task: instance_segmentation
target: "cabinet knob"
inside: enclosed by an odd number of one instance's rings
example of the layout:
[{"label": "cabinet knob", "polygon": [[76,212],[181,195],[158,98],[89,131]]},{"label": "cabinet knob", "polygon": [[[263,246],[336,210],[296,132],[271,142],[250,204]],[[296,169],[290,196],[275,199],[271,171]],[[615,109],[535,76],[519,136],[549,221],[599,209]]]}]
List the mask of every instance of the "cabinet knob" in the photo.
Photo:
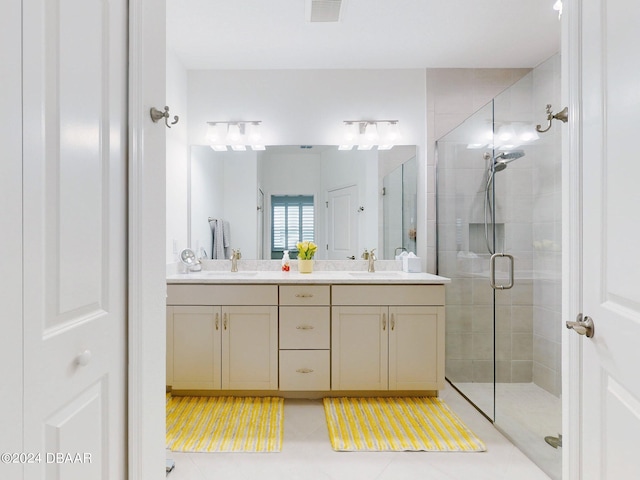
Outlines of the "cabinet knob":
[{"label": "cabinet knob", "polygon": [[78,365],[82,366],[86,366],[90,363],[92,356],[91,351],[87,349],[82,352],[76,357],[76,361]]}]

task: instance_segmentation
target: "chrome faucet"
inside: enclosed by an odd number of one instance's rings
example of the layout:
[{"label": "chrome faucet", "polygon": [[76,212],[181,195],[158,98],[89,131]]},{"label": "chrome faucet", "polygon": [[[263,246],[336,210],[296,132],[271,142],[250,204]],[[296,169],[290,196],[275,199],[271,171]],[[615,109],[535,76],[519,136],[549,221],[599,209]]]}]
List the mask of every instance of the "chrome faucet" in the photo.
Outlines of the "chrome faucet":
[{"label": "chrome faucet", "polygon": [[375,249],[371,249],[368,256],[368,272],[372,272],[371,273],[375,272],[375,267],[374,263],[377,258],[374,253]]},{"label": "chrome faucet", "polygon": [[231,272],[238,272],[237,261],[241,258],[241,254],[240,249],[234,249],[232,250],[231,261]]}]

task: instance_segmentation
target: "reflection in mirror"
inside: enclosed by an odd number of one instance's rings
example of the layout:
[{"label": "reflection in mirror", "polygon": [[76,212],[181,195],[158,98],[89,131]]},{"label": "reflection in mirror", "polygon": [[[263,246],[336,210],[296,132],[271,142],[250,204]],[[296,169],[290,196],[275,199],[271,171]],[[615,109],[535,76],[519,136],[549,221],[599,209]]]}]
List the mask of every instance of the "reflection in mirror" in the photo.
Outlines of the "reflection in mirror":
[{"label": "reflection in mirror", "polygon": [[383,232],[384,258],[391,259],[403,251],[416,253],[417,180],[417,161],[415,155],[383,177]]},{"label": "reflection in mirror", "polygon": [[[192,146],[189,165],[188,242],[196,252],[206,251],[208,258],[227,258],[224,253],[232,248],[242,250],[243,259],[260,259],[281,258],[283,249],[288,249],[295,259],[295,244],[301,239],[313,239],[319,246],[315,259],[344,260],[348,258],[359,259],[364,250],[375,248],[380,259],[393,259],[396,251],[403,248],[415,252],[415,232],[417,183],[416,146],[397,146],[388,151],[339,151],[337,146],[268,146],[265,151],[239,151],[214,152],[209,146]],[[392,180],[398,182],[397,187],[392,185]]]}]

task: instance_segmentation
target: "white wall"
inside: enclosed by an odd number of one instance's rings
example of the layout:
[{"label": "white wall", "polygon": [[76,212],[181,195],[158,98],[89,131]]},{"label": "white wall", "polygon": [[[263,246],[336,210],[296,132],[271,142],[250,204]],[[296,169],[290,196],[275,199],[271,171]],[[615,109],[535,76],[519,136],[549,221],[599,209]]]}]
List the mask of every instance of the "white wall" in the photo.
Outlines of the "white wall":
[{"label": "white wall", "polygon": [[170,107],[171,119],[175,114],[180,117],[179,122],[167,131],[166,140],[166,199],[166,263],[174,262],[174,243],[177,251],[187,247],[187,168],[189,150],[187,138],[188,134],[187,109],[187,72],[173,52],[167,48],[166,65],[166,104]]},{"label": "white wall", "polygon": [[212,237],[211,228],[208,221],[208,217],[225,219],[224,204],[225,191],[224,186],[225,162],[223,157],[207,147],[197,146],[191,148],[190,169],[190,184],[191,198],[199,201],[190,201],[190,246],[196,250],[196,254],[199,255],[198,248],[205,248],[209,259],[212,253]]},{"label": "white wall", "polygon": [[195,146],[191,148],[190,173],[190,181],[191,199],[199,199],[190,202],[191,217],[190,222],[191,234],[190,245],[195,249],[204,248],[210,258],[212,253],[212,235],[208,217],[229,221],[230,229],[230,248],[239,249],[246,258],[256,259],[257,249],[257,208],[257,153],[252,151],[240,152],[215,152],[206,146]]}]

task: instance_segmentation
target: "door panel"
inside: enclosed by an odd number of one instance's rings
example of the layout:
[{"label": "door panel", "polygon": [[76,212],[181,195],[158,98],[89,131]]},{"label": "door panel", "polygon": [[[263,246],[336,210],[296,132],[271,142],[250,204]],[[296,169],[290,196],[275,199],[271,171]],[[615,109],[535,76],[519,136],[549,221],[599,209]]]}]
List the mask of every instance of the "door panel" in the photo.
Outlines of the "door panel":
[{"label": "door panel", "polygon": [[444,368],[444,341],[440,341],[439,330],[444,329],[444,307],[420,307],[390,307],[389,354],[389,390],[423,390],[444,388],[443,384],[438,384],[438,379],[445,377],[439,368]]},{"label": "door panel", "polygon": [[103,378],[75,397],[71,399],[50,417],[45,420],[45,447],[47,467],[47,478],[73,479],[102,478],[101,473],[108,458],[103,455],[97,455],[92,452],[108,452],[107,428],[103,420],[107,414],[103,406],[108,405],[106,379]]},{"label": "door panel", "polygon": [[595,335],[591,338],[582,337],[583,359],[583,406],[582,469],[585,479],[616,478],[637,478],[640,474],[632,446],[640,428],[640,380],[637,374],[637,366],[640,362],[637,340],[640,336],[640,292],[636,277],[640,269],[640,254],[634,241],[640,234],[640,218],[637,214],[640,196],[637,186],[640,170],[633,138],[640,127],[640,98],[637,94],[640,72],[638,61],[629,51],[629,46],[640,41],[640,3],[619,0],[587,0],[582,5],[582,33],[583,129],[582,146],[583,158],[583,313],[594,319]]},{"label": "door panel", "polygon": [[172,329],[173,388],[177,390],[184,389],[221,389],[221,316],[220,307],[208,306],[174,306],[169,307],[172,311]]},{"label": "door panel", "polygon": [[[25,412],[25,451],[50,452],[48,441],[57,436],[62,448],[79,448],[68,453],[89,453],[94,461],[83,470],[47,467],[47,478],[123,478],[125,473],[126,283],[126,2],[120,0],[88,2],[80,0],[23,1],[23,37],[24,125],[23,149],[24,161],[24,250],[24,290]],[[25,470],[27,478],[42,478],[38,468]],[[52,435],[43,437],[42,430]]]},{"label": "door panel", "polygon": [[253,389],[274,390],[278,388],[278,306],[231,306],[222,308],[223,321],[222,340],[222,389]]},{"label": "door panel", "polygon": [[357,256],[358,239],[357,208],[358,191],[356,185],[333,190],[328,192],[328,259],[342,260],[352,256]]},{"label": "door panel", "polygon": [[332,346],[331,350],[332,362],[332,378],[331,385],[333,390],[386,390],[388,386],[388,307],[341,307],[332,307]]}]

